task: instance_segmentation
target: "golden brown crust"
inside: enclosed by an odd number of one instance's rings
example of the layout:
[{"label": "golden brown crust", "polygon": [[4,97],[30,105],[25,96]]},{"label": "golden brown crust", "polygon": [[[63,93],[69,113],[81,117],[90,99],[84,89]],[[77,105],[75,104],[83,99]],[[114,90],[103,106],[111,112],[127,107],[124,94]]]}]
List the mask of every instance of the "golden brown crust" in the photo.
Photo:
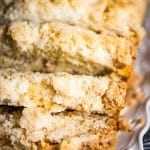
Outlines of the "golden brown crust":
[{"label": "golden brown crust", "polygon": [[[111,113],[113,109],[113,112],[117,112],[119,113],[121,109],[123,109],[125,106],[125,101],[120,100],[122,99],[121,96],[124,92],[125,89],[126,91],[127,86],[125,82],[119,82],[118,85],[117,85],[112,82],[111,84],[110,82],[110,89],[106,91],[106,92],[103,98],[103,103],[105,104],[105,108],[108,112],[110,111]],[[113,101],[113,99],[118,99],[118,101]],[[126,94],[125,95],[126,97]],[[112,96],[113,95],[115,96]],[[116,107],[117,106],[119,107]]]}]

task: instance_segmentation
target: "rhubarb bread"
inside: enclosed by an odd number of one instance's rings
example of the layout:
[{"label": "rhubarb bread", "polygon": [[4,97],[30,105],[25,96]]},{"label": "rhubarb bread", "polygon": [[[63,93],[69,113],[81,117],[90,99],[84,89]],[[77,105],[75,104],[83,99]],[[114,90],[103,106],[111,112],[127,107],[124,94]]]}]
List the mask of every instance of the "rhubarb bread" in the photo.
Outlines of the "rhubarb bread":
[{"label": "rhubarb bread", "polygon": [[126,83],[122,81],[114,81],[104,77],[96,77],[81,75],[73,75],[66,73],[54,73],[48,74],[40,73],[22,72],[18,72],[14,70],[6,69],[2,69],[4,70],[0,70],[0,104],[7,105],[19,106],[30,107],[43,107],[47,109],[52,112],[59,112],[63,110],[71,109],[76,110],[90,112],[97,112],[103,114],[107,114],[111,116],[115,114],[119,111],[124,107],[126,92]]},{"label": "rhubarb bread", "polygon": [[[3,3],[1,11],[2,16],[1,22],[6,22],[20,20],[27,20],[32,21],[36,23],[43,23],[56,20],[61,21],[65,23],[84,27],[92,30],[97,32],[101,32],[107,30],[110,32],[115,32],[121,36],[125,36],[137,42],[138,43],[142,36],[142,30],[140,26],[143,19],[145,9],[147,0],[138,0],[138,4],[136,0],[78,0],[40,0],[8,0],[6,1],[2,0]],[[9,6],[7,2],[7,1],[9,1]]]},{"label": "rhubarb bread", "polygon": [[[93,75],[98,75],[114,71],[119,75],[123,77],[129,77],[132,71],[132,67],[134,60],[136,56],[136,49],[133,43],[125,38],[117,35],[105,32],[98,34],[86,29],[80,27],[68,25],[60,22],[56,22],[46,23],[38,25],[33,23],[24,21],[22,22],[15,22],[7,26],[0,26],[0,55],[6,57],[13,59],[18,62],[21,60],[22,64],[27,64],[20,67],[15,66],[23,70],[31,68],[31,71],[57,72],[61,72],[62,71],[71,73]],[[12,64],[11,64],[8,60],[8,67],[16,67]],[[7,64],[7,60],[4,65],[5,67]],[[0,66],[4,66],[2,63]]]},{"label": "rhubarb bread", "polygon": [[107,149],[111,150],[115,149],[116,139],[116,120],[105,116],[101,116],[96,114],[89,114],[77,112],[71,111],[73,112],[62,112],[53,114],[41,108],[19,108],[13,107],[1,106],[0,109],[0,147],[6,150],[10,147],[17,150],[20,149],[26,150],[31,149],[35,150],[39,149],[44,150],[54,150],[58,149],[63,150],[96,150],[94,149],[101,150]]}]

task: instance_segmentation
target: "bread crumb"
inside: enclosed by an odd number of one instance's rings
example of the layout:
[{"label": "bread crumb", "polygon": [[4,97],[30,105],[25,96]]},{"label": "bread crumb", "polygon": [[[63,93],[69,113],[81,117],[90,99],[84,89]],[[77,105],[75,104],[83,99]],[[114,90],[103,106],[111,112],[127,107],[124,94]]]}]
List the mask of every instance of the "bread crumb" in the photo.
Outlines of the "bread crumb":
[{"label": "bread crumb", "polygon": [[143,96],[144,98],[144,94],[143,94],[140,86],[142,79],[142,77],[140,75],[133,73],[129,80],[128,81],[127,86],[128,84],[127,94],[126,101],[126,105],[130,107],[133,106],[134,102],[134,101],[138,101],[142,100]]},{"label": "bread crumb", "polygon": [[139,118],[138,121],[139,124],[143,124],[144,123],[144,119],[143,118]]},{"label": "bread crumb", "polygon": [[129,132],[133,131],[132,130],[132,128],[130,124],[128,119],[124,116],[121,116],[118,121],[118,130]]}]

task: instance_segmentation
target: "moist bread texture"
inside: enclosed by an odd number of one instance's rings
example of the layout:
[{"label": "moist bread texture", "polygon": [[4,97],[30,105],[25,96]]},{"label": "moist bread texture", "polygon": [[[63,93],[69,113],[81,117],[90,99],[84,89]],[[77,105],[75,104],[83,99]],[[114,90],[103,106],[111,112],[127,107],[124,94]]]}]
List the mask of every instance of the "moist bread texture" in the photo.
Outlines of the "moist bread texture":
[{"label": "moist bread texture", "polygon": [[124,108],[127,102],[126,95],[129,94],[129,85],[134,69],[134,64],[137,54],[137,49],[144,35],[144,30],[142,26],[147,0],[0,0],[0,150],[115,150],[117,142],[117,133],[120,128],[120,119],[118,119],[120,111]]},{"label": "moist bread texture", "polygon": [[40,73],[22,72],[18,72],[12,69],[4,69],[0,71],[0,104],[7,105],[19,106],[30,107],[43,107],[47,109],[52,112],[59,112],[68,109],[90,112],[96,112],[104,114],[113,115],[117,113],[123,108],[125,104],[126,88],[126,83],[122,81],[113,81],[106,77],[96,77],[81,75],[73,75],[66,73],[54,73],[48,74]]},{"label": "moist bread texture", "polygon": [[48,0],[18,0],[6,2],[2,0],[1,5],[3,9],[1,9],[2,23],[19,20],[25,20],[32,21],[36,23],[43,23],[51,21],[60,21],[65,23],[79,26],[90,29],[97,32],[104,32],[102,31],[114,32],[120,35],[128,38],[138,44],[142,37],[143,31],[140,26],[143,20],[145,11],[146,4],[146,0],[138,0],[138,4],[136,0],[78,0],[52,0],[54,1]]},{"label": "moist bread texture", "polygon": [[[123,77],[129,77],[132,71],[132,67],[134,60],[136,56],[136,49],[133,43],[125,38],[114,34],[104,32],[100,34],[97,34],[93,32],[83,28],[66,24],[60,22],[56,22],[46,23],[39,25],[29,22],[23,21],[15,22],[7,26],[1,26],[0,31],[0,55],[5,57],[9,57],[15,61],[22,62],[27,65],[23,65],[20,69],[31,69],[31,71],[58,72],[66,72],[79,74],[96,75],[103,74],[106,72],[110,72],[114,71],[119,75]],[[8,61],[8,67],[12,67],[19,68],[12,65]]]},{"label": "moist bread texture", "polygon": [[[106,148],[110,149],[114,149],[114,144],[116,144],[116,123],[115,119],[104,116],[93,114],[89,114],[77,112],[64,112],[52,114],[44,109],[40,108],[19,108],[4,106],[0,106],[0,140],[1,138],[0,146],[7,148],[10,144],[13,149],[21,148],[22,149],[52,149],[68,150],[73,149],[73,150],[88,149],[102,149]],[[7,146],[6,143],[10,143]]]}]

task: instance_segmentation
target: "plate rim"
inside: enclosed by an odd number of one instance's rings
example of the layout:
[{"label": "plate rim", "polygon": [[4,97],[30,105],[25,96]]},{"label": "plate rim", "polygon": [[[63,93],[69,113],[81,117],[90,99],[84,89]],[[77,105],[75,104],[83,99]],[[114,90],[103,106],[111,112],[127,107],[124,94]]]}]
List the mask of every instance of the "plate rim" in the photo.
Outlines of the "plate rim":
[{"label": "plate rim", "polygon": [[144,108],[146,117],[145,124],[141,130],[138,137],[138,142],[140,149],[140,150],[144,150],[143,147],[143,138],[145,134],[148,130],[150,126],[150,112],[149,114],[150,108],[150,96],[146,98],[145,109]]}]

